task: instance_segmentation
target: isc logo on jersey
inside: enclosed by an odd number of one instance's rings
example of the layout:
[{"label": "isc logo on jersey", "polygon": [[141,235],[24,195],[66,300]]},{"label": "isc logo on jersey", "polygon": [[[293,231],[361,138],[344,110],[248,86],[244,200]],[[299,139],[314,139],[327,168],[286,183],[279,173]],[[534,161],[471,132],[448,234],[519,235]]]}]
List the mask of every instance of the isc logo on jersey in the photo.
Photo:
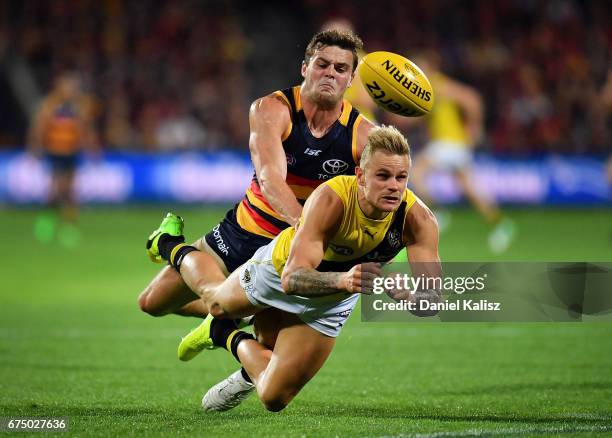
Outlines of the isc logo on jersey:
[{"label": "isc logo on jersey", "polygon": [[417,65],[402,56],[390,52],[380,51],[365,55],[359,64],[359,74],[362,82],[368,93],[378,106],[386,110],[399,115],[411,117],[421,116],[430,112],[434,102],[433,89],[427,77]]},{"label": "isc logo on jersey", "polygon": [[314,149],[308,148],[306,148],[304,152],[304,154],[311,156],[317,156],[323,151]]}]

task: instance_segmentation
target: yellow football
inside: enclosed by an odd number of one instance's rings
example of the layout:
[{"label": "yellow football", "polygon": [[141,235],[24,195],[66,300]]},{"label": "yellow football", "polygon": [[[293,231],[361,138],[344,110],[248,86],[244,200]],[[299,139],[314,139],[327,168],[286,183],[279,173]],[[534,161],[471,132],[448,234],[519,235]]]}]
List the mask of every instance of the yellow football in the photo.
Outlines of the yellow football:
[{"label": "yellow football", "polygon": [[397,54],[384,51],[376,51],[363,56],[358,68],[360,78],[367,91],[376,104],[383,109],[402,116],[413,117],[421,116],[429,113],[433,105],[434,99],[433,89],[429,80],[420,68],[411,61]]}]

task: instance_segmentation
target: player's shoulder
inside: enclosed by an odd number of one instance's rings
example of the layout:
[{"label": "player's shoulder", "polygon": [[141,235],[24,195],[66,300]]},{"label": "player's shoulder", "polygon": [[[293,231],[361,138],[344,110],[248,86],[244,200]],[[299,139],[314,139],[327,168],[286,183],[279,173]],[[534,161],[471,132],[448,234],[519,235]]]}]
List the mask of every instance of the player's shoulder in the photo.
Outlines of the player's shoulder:
[{"label": "player's shoulder", "polygon": [[436,217],[428,206],[419,198],[415,195],[414,196],[413,201],[406,213],[405,224],[409,232],[413,235],[417,235],[423,232],[433,232],[438,233],[438,225]]},{"label": "player's shoulder", "polygon": [[321,186],[325,186],[335,193],[339,197],[343,199],[347,197],[354,190],[356,186],[356,177],[353,175],[339,175],[324,182]]},{"label": "player's shoulder", "polygon": [[266,127],[266,129],[271,127],[280,134],[286,135],[292,124],[291,109],[289,103],[280,94],[275,92],[259,98],[252,102],[249,113],[249,118],[252,129],[258,127]]},{"label": "player's shoulder", "polygon": [[290,112],[291,106],[285,95],[280,90],[255,99],[251,104],[251,113],[277,113],[281,114]]},{"label": "player's shoulder", "polygon": [[[337,191],[334,186],[329,184],[330,180],[325,183],[320,185],[308,198],[305,207],[305,216],[313,215],[321,228],[334,228],[343,217],[345,206],[345,201],[341,191]],[[334,180],[341,177],[335,177]]]},{"label": "player's shoulder", "polygon": [[357,157],[360,157],[367,142],[368,137],[370,133],[377,125],[371,121],[366,117],[362,114],[359,115],[362,119],[357,128],[357,139],[356,143],[357,151]]}]

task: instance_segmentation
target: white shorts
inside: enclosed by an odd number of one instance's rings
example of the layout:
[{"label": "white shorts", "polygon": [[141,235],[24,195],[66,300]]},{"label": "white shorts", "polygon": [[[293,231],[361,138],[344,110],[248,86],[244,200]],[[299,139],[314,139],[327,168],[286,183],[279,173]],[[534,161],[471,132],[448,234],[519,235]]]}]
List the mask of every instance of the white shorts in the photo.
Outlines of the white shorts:
[{"label": "white shorts", "polygon": [[467,145],[448,141],[433,141],[427,145],[424,151],[425,156],[430,160],[434,167],[449,170],[456,170],[464,168],[470,164],[471,164],[473,156],[472,151]]},{"label": "white shorts", "polygon": [[276,238],[269,244],[258,249],[251,259],[239,268],[240,283],[246,293],[248,299],[254,305],[264,307],[273,307],[296,315],[306,324],[318,331],[330,337],[337,337],[356,304],[358,300],[358,294],[339,293],[327,296],[310,298],[294,295],[287,295],[282,288],[280,277],[272,262],[272,252],[276,242]]}]

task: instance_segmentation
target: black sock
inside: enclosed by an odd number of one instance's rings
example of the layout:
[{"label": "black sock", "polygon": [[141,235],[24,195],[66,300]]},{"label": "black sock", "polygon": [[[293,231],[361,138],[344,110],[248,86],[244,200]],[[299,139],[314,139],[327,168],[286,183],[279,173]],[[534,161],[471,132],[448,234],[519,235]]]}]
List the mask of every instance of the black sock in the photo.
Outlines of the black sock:
[{"label": "black sock", "polygon": [[[226,319],[213,319],[210,330],[210,336],[213,341],[214,345],[227,349],[233,354],[236,359],[240,362],[237,353],[238,344],[243,340],[248,339],[255,339],[252,335],[242,331],[239,331],[234,320]],[[230,346],[226,345],[231,335]]]},{"label": "black sock", "polygon": [[182,244],[178,249],[175,245],[174,254],[171,253],[171,257],[169,261],[172,266],[180,273],[180,268],[183,260],[185,256],[189,253],[193,251],[198,251],[198,249],[192,246]]},{"label": "black sock", "polygon": [[185,242],[184,236],[172,236],[169,234],[165,233],[160,236],[158,243],[159,252],[164,260],[170,261],[170,256],[173,249],[178,245]]},{"label": "black sock", "polygon": [[226,348],[227,339],[233,332],[237,330],[237,326],[234,320],[226,319],[215,319],[211,322],[210,331],[210,336],[213,341],[214,345],[221,347]]},{"label": "black sock", "polygon": [[240,371],[241,371],[241,374],[246,381],[250,383],[252,383],[252,381],[250,377],[244,368],[243,366]]},{"label": "black sock", "polygon": [[251,340],[255,340],[253,336],[253,335],[250,334],[242,331],[237,331],[237,332],[233,337],[231,341],[230,350],[238,362],[240,362],[237,351],[238,346],[241,341],[250,339]]},{"label": "black sock", "polygon": [[158,244],[160,255],[166,260],[180,273],[180,266],[185,256],[192,251],[197,251],[198,249],[192,246],[186,245],[184,243],[184,236],[172,236],[166,233],[165,233],[160,236]]}]

